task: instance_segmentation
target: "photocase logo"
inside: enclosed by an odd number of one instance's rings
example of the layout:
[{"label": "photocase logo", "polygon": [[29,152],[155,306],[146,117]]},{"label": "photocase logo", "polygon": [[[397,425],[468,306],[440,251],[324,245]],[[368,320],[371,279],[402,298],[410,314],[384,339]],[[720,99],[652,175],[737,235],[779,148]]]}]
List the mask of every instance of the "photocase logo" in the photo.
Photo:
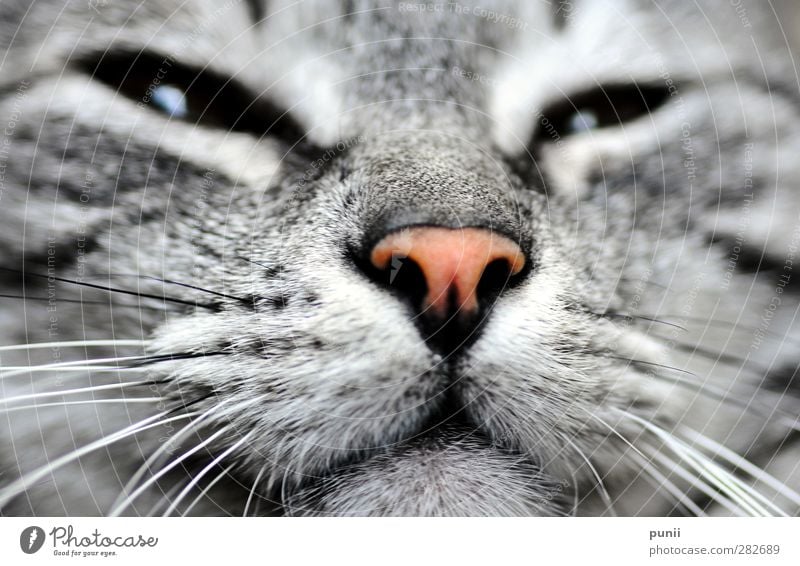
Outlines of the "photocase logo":
[{"label": "photocase logo", "polygon": [[391,284],[395,282],[394,281],[400,269],[403,265],[404,261],[407,257],[407,254],[398,254],[393,251],[391,259],[391,266],[389,283]]},{"label": "photocase logo", "polygon": [[37,526],[30,526],[23,530],[20,536],[20,546],[22,551],[27,554],[33,554],[40,550],[45,541],[45,533],[43,529]]}]

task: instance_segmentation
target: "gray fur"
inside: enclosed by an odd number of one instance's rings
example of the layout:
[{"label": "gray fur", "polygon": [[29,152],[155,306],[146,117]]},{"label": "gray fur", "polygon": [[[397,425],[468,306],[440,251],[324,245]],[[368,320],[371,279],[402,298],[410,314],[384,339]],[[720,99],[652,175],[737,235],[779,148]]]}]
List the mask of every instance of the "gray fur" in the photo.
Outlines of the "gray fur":
[{"label": "gray fur", "polygon": [[[744,9],[707,2],[582,0],[562,14],[546,2],[482,1],[485,12],[409,11],[409,3],[266,2],[263,21],[255,23],[246,2],[3,2],[0,6],[0,126],[9,123],[0,197],[0,266],[107,286],[199,303],[199,307],[2,272],[2,293],[29,297],[1,303],[0,345],[92,339],[143,339],[142,347],[0,351],[3,368],[126,355],[193,354],[122,373],[34,373],[0,378],[0,398],[143,379],[150,385],[123,389],[127,398],[159,396],[163,403],[71,405],[0,414],[0,508],[3,514],[75,515],[180,512],[227,466],[231,470],[190,508],[191,514],[480,515],[748,513],[708,495],[692,476],[708,482],[644,423],[649,423],[711,457],[681,426],[700,432],[775,477],[741,478],[786,514],[798,514],[798,382],[793,376],[800,357],[794,260],[799,240],[798,83],[782,27],[768,2],[743,2]],[[375,233],[416,223],[490,227],[518,240],[534,267],[522,282],[500,293],[472,345],[447,360],[426,343],[407,304],[367,277],[351,260]],[[290,151],[281,140],[170,119],[92,78],[73,61],[142,49],[232,78],[288,111],[307,133],[305,144]],[[593,86],[633,82],[675,87],[655,111],[625,124],[553,140],[531,139],[542,108]],[[48,462],[174,406],[172,416],[205,412],[201,426],[178,433],[189,420],[161,424],[49,471]],[[226,457],[172,508],[177,494],[222,453]],[[129,487],[130,479],[153,454],[163,455]],[[114,504],[138,486],[148,486],[123,508]],[[120,398],[120,390],[103,390],[96,397]],[[535,151],[524,172],[514,165]],[[440,423],[455,411],[457,424]]]}]

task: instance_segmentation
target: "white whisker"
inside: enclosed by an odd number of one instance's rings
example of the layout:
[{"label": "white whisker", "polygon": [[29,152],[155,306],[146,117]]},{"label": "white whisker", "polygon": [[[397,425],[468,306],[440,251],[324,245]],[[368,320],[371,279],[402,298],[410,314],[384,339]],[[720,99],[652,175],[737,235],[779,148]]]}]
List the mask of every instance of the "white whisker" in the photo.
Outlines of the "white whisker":
[{"label": "white whisker", "polygon": [[670,475],[674,474],[687,482],[691,486],[699,490],[710,499],[725,508],[734,515],[740,516],[745,515],[745,511],[724,495],[710,486],[696,475],[691,473],[681,466],[675,461],[663,454],[659,449],[645,444],[644,447],[649,449],[651,459],[656,461],[666,469],[669,470]]},{"label": "white whisker", "polygon": [[68,362],[63,362],[33,366],[12,366],[4,367],[0,366],[0,379],[10,378],[19,375],[23,375],[34,372],[61,370],[65,368],[73,368],[77,366],[80,369],[92,369],[96,366],[103,366],[112,369],[123,369],[119,367],[107,364],[115,364],[119,362],[132,361],[140,361],[147,360],[148,356],[126,356],[122,357],[103,358],[92,360],[80,360]]},{"label": "white whisker", "polygon": [[672,481],[658,470],[656,466],[650,460],[634,455],[634,459],[638,461],[644,473],[644,479],[655,491],[647,501],[648,502],[653,499],[660,490],[664,490],[675,499],[672,509],[678,508],[682,508],[687,515],[698,517],[707,517],[708,515],[688,496],[687,492],[683,491]]},{"label": "white whisker", "polygon": [[91,452],[138,433],[174,421],[192,417],[194,413],[189,413],[172,417],[162,420],[171,411],[164,411],[126,427],[117,432],[92,442],[26,474],[0,490],[0,507],[2,507],[15,496],[27,490],[29,486],[66,464],[70,463]]},{"label": "white whisker", "polygon": [[158,480],[191,456],[209,444],[222,435],[230,431],[232,427],[229,426],[218,431],[205,440],[184,453],[154,474],[145,482],[136,489],[122,501],[119,505],[112,508],[108,516],[112,517],[116,517],[136,500],[135,499]]},{"label": "white whisker", "polygon": [[[120,494],[112,505],[110,516],[116,516],[135,500],[140,494],[188,457],[212,442],[221,435],[231,430],[232,425],[227,426],[218,431],[190,450],[157,471],[145,482],[129,494],[133,486],[137,485],[146,472],[152,469],[154,464],[168,451],[171,445],[190,432],[195,431],[211,417],[215,415],[230,399],[221,402],[198,414],[197,418],[189,423],[163,444],[143,463],[126,483]],[[262,396],[235,404],[232,410],[235,410],[259,402]]]},{"label": "white whisker", "polygon": [[578,512],[579,502],[580,504],[579,491],[579,484],[576,476],[573,469],[570,471],[573,482],[573,491],[574,489],[573,498],[573,507],[572,511],[571,516],[576,517]]},{"label": "white whisker", "polygon": [[689,510],[696,516],[706,516],[705,512],[701,509],[682,491],[670,480],[658,471],[658,470],[652,463],[633,443],[620,433],[617,429],[600,417],[585,409],[586,413],[606,427],[635,453],[634,458],[639,464],[642,471],[656,482],[658,482],[657,489],[662,487],[675,497],[678,502]]},{"label": "white whisker", "polygon": [[246,518],[259,483],[269,464],[269,461],[262,466],[257,475],[254,481],[246,502],[242,516]]},{"label": "white whisker", "polygon": [[[638,462],[646,477],[651,479],[647,482],[657,490],[664,489],[676,499],[677,503],[683,507],[695,516],[700,517],[704,517],[708,515],[683,491],[672,481],[666,476],[660,472],[650,459],[645,456],[638,449],[631,457]],[[649,502],[655,494],[647,501]]]},{"label": "white whisker", "polygon": [[214,486],[221,480],[226,477],[235,466],[235,464],[231,464],[220,473],[215,479],[210,482],[180,515],[183,516],[187,516],[190,512]]},{"label": "white whisker", "polygon": [[778,479],[759,468],[741,456],[710,438],[686,426],[681,426],[680,431],[691,440],[725,459],[731,464],[749,474],[754,478],[773,488],[774,490],[794,503],[800,505],[800,495]]},{"label": "white whisker", "polygon": [[210,416],[219,411],[220,407],[224,406],[229,400],[224,400],[200,413],[198,417],[183,427],[165,442],[152,454],[147,458],[126,483],[121,492],[114,502],[111,507],[113,509],[121,505],[127,496],[128,492],[138,483],[147,471],[152,469],[154,464],[165,454],[169,451],[170,447],[185,435],[201,426]]},{"label": "white whisker", "polygon": [[716,487],[733,499],[741,507],[754,516],[771,516],[775,513],[785,517],[787,514],[756,491],[698,451],[693,449],[676,437],[659,427],[627,411],[617,410],[623,415],[634,420],[661,439],[667,446]]},{"label": "white whisker", "polygon": [[252,430],[227,449],[221,454],[215,458],[194,477],[181,492],[162,516],[166,517],[170,516],[184,498],[199,482],[209,471],[225,458],[244,444],[256,432]]},{"label": "white whisker", "polygon": [[595,479],[598,490],[598,492],[606,505],[609,512],[614,516],[616,516],[616,512],[614,509],[613,503],[600,475],[595,467],[586,456],[573,442],[566,438],[564,438],[565,442],[572,447],[579,456],[584,460]]},{"label": "white whisker", "polygon": [[717,489],[724,493],[750,516],[770,516],[770,513],[738,486],[739,482],[734,476],[704,457],[698,452],[692,449],[678,440],[673,435],[654,425],[642,419],[646,428],[660,439],[677,455],[704,478],[708,480]]},{"label": "white whisker", "polygon": [[162,508],[168,505],[171,500],[178,492],[184,484],[179,482],[172,486],[168,491],[148,512],[146,516],[151,517],[156,516],[156,514],[160,512]]},{"label": "white whisker", "polygon": [[0,409],[0,414],[13,412],[23,410],[28,410],[55,407],[61,407],[79,405],[116,404],[114,403],[125,404],[150,403],[163,401],[163,398],[157,397],[147,397],[145,398],[115,399],[91,399],[79,401],[60,402],[54,403],[49,403],[30,405]]},{"label": "white whisker", "polygon": [[[708,478],[718,489],[724,489],[741,506],[749,509],[751,513],[757,516],[772,516],[776,514],[783,516],[788,515],[760,494],[730,473],[699,452],[673,437],[673,442],[668,444],[673,451],[680,456],[699,472],[705,473],[704,477]],[[766,508],[772,508],[772,512]]]},{"label": "white whisker", "polygon": [[36,373],[55,373],[59,374],[74,373],[79,377],[79,374],[90,372],[97,373],[106,373],[110,372],[127,373],[134,373],[147,371],[151,368],[141,367],[111,366],[78,366],[62,368],[26,368],[14,373],[13,375],[6,375],[0,376],[0,381],[7,378]]},{"label": "white whisker", "polygon": [[118,496],[112,504],[110,509],[115,509],[126,501],[132,488],[138,483],[147,471],[152,469],[154,463],[164,454],[169,450],[171,444],[175,443],[179,439],[188,431],[195,430],[204,419],[216,409],[212,407],[199,415],[198,417],[181,428],[176,434],[172,436],[165,442],[152,454],[143,463],[128,480]]},{"label": "white whisker", "polygon": [[23,400],[27,400],[66,395],[70,395],[114,389],[126,388],[151,383],[147,381],[137,381],[135,382],[128,382],[118,383],[96,386],[58,391],[50,391],[39,393],[5,398],[0,400],[0,404],[8,404]]},{"label": "white whisker", "polygon": [[76,341],[68,341],[36,343],[4,346],[0,346],[0,352],[5,351],[12,351],[42,349],[57,348],[107,347],[105,346],[117,347],[140,346],[148,345],[150,340],[78,340]]}]

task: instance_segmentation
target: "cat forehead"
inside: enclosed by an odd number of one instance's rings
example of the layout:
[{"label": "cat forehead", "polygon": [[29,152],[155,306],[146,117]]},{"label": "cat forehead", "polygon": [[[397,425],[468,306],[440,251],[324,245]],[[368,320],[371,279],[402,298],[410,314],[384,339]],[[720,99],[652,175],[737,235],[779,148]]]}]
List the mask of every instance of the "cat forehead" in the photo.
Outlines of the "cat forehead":
[{"label": "cat forehead", "polygon": [[[420,2],[350,0],[345,2],[325,0],[163,0],[159,2],[139,2],[135,0],[68,0],[67,4],[44,0],[24,19],[52,27],[52,34],[73,35],[76,42],[99,45],[115,42],[143,44],[170,52],[183,49],[188,37],[194,50],[205,57],[236,46],[252,50],[262,50],[301,37],[308,50],[335,50],[358,44],[368,44],[402,35],[419,38],[452,38],[513,53],[520,44],[544,44],[565,39],[580,39],[569,30],[577,28],[586,33],[581,38],[631,47],[645,38],[656,48],[662,43],[680,42],[691,46],[696,33],[705,30],[698,39],[705,42],[727,43],[731,36],[753,36],[766,19],[775,19],[771,8],[748,0],[732,0],[722,5],[708,0],[692,3],[674,0],[503,0]],[[51,3],[64,9],[55,10]]]},{"label": "cat forehead", "polygon": [[[571,57],[594,67],[618,66],[620,58],[634,65],[651,51],[683,63],[688,50],[694,63],[705,65],[719,59],[721,49],[732,63],[752,39],[765,48],[785,43],[770,7],[743,0],[732,0],[721,6],[710,2],[690,3],[674,0],[484,0],[480,2],[392,2],[308,0],[299,3],[288,0],[165,0],[156,3],[131,0],[71,0],[59,10],[44,0],[27,13],[5,14],[4,35],[10,36],[13,27],[47,29],[43,47],[36,56],[46,61],[48,53],[62,59],[67,53],[114,48],[150,49],[195,65],[215,67],[245,73],[245,79],[318,59],[352,74],[354,68],[385,66],[394,61],[453,63],[449,59],[462,59],[488,73],[499,64]],[[17,33],[12,35],[32,45],[42,40],[42,35]]]}]

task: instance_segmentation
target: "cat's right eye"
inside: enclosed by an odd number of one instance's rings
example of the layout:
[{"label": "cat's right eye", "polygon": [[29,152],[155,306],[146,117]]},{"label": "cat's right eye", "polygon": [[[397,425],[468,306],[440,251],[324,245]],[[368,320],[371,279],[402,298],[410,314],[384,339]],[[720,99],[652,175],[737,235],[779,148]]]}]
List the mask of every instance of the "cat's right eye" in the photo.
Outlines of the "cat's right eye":
[{"label": "cat's right eye", "polygon": [[628,122],[647,115],[663,104],[669,96],[669,91],[662,86],[654,85],[621,84],[601,86],[555,102],[544,109],[537,117],[537,127],[531,142],[538,144],[558,141],[564,137],[581,134],[596,129],[621,126]]},{"label": "cat's right eye", "polygon": [[259,136],[266,135],[278,137],[290,142],[295,142],[303,138],[303,130],[288,114],[239,84],[235,79],[222,76],[212,71],[195,69],[147,52],[132,53],[105,54],[96,59],[80,62],[80,66],[96,80],[100,81],[138,104],[145,105],[169,118],[225,130],[251,133]]}]

